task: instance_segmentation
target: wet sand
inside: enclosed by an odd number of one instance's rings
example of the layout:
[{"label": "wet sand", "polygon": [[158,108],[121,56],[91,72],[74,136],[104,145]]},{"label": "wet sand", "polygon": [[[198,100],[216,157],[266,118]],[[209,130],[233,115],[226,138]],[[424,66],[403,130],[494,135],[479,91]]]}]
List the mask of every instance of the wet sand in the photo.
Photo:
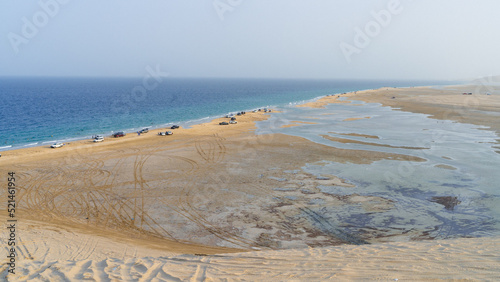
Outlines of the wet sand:
[{"label": "wet sand", "polygon": [[[495,93],[491,95],[486,95],[486,93],[493,92],[498,92],[495,87],[477,85],[461,86],[451,86],[443,88],[420,87],[404,88],[384,88],[377,90],[373,90],[359,91],[355,94],[349,93],[350,99],[360,100],[366,102],[373,103],[377,103],[406,111],[431,115],[431,118],[440,119],[487,126],[494,130],[500,135],[500,130],[499,115],[491,115],[500,111],[500,93]],[[463,95],[463,93],[472,93],[472,95]]]},{"label": "wet sand", "polygon": [[[0,161],[0,172],[16,171],[18,181],[18,259],[21,274],[15,278],[21,281],[44,277],[58,277],[77,280],[86,278],[145,279],[257,279],[271,275],[281,279],[374,278],[440,279],[459,278],[491,279],[500,275],[494,264],[500,252],[497,238],[459,239],[449,243],[439,241],[383,244],[388,239],[372,234],[353,234],[327,220],[312,210],[311,205],[344,207],[361,206],[366,212],[373,213],[390,208],[393,204],[386,198],[360,195],[332,196],[317,187],[332,186],[350,189],[354,185],[333,175],[313,175],[301,169],[307,164],[319,164],[323,161],[366,164],[383,159],[420,162],[420,158],[403,154],[341,149],[315,143],[303,138],[279,134],[255,135],[255,122],[265,119],[270,115],[258,112],[238,117],[238,124],[225,126],[217,125],[223,118],[186,129],[176,129],[173,136],[158,136],[156,129],[140,136],[133,134],[95,144],[87,140],[74,142],[58,149],[40,147],[4,152]],[[459,106],[467,100],[461,94],[428,88],[366,90],[343,95],[352,99],[375,102],[409,111],[430,114],[434,117],[489,126],[498,131],[499,117],[484,112],[498,112],[498,96],[478,96],[473,109]],[[407,237],[427,239],[421,230],[397,235],[397,241],[408,241]],[[323,107],[331,102],[340,102],[332,95],[304,107]],[[305,122],[294,121],[290,126],[308,126]],[[237,255],[205,256],[205,255],[245,252]],[[266,268],[260,261],[276,262]],[[7,275],[5,264],[1,276]],[[337,252],[345,253],[340,260]],[[364,246],[335,246],[348,244]],[[252,271],[244,271],[250,264]],[[337,142],[352,142],[344,139]]]}]

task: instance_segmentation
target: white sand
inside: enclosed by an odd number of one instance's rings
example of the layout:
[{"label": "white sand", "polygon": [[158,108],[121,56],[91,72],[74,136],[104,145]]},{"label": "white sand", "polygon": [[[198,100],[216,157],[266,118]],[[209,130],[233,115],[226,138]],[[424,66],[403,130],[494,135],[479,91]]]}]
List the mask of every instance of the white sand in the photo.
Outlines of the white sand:
[{"label": "white sand", "polygon": [[[21,245],[15,275],[8,275],[8,281],[80,281],[84,280],[97,281],[221,281],[228,280],[273,281],[296,280],[307,281],[332,279],[337,280],[398,280],[403,281],[454,279],[494,281],[500,279],[500,238],[487,238],[459,239],[439,241],[404,242],[357,246],[347,245],[332,247],[307,248],[273,251],[258,251],[204,256],[175,254],[155,249],[115,242],[100,236],[82,234],[67,230],[38,229],[35,222],[32,229],[19,237]],[[5,279],[7,272],[4,264],[0,278]]]}]

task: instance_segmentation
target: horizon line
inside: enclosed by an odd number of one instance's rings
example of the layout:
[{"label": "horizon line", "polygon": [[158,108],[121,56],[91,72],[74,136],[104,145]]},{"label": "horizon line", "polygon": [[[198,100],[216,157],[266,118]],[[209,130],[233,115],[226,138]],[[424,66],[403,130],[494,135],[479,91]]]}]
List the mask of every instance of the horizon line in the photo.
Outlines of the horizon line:
[{"label": "horizon line", "polygon": [[[365,78],[367,77],[359,78],[349,78],[345,77],[331,78],[291,77],[234,77],[212,76],[165,76],[164,79],[225,79],[229,80],[233,79],[238,80],[238,79],[245,80],[320,80],[324,81],[333,80],[341,80],[374,81],[372,80],[381,81],[448,81],[452,82],[465,81],[470,81],[483,78],[482,77],[463,79],[443,79],[435,78],[437,79],[421,78]],[[0,79],[19,78],[42,78],[52,79],[56,78],[65,79],[81,79],[85,78],[92,79],[139,79],[144,77],[142,76],[108,76],[100,75],[102,76],[80,75],[0,75]],[[490,75],[485,77],[491,77]]]}]

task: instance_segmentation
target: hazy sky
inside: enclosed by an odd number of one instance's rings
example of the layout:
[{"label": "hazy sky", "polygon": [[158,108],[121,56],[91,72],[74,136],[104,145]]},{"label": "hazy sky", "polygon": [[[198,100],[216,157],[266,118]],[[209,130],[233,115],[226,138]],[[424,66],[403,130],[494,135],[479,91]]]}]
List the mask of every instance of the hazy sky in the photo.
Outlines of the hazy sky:
[{"label": "hazy sky", "polygon": [[338,0],[146,0],[139,1],[111,0],[48,0],[30,1],[2,0],[0,4],[0,75],[109,76],[144,76],[147,65],[167,72],[173,77],[250,77],[295,78],[454,79],[463,79],[500,74],[500,0],[433,0],[368,1]]}]

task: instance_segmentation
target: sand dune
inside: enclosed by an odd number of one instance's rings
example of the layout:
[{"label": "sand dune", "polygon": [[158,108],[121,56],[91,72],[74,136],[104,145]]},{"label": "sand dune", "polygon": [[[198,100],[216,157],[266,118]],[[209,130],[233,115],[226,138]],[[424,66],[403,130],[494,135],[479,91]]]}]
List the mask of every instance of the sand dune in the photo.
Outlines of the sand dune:
[{"label": "sand dune", "polygon": [[[346,245],[331,247],[304,248],[275,251],[257,251],[211,255],[175,254],[152,248],[139,247],[111,241],[100,236],[84,236],[66,231],[42,231],[40,235],[49,236],[50,240],[64,239],[64,244],[57,245],[52,242],[33,241],[23,240],[23,245],[15,275],[8,276],[10,281],[79,281],[83,280],[106,281],[173,281],[270,280],[276,281],[293,280],[305,281],[337,279],[346,280],[439,280],[443,279],[478,280],[496,280],[500,278],[500,238],[484,238],[418,242],[403,242],[356,246]],[[2,280],[6,278],[6,267],[2,266],[1,273]]]}]

